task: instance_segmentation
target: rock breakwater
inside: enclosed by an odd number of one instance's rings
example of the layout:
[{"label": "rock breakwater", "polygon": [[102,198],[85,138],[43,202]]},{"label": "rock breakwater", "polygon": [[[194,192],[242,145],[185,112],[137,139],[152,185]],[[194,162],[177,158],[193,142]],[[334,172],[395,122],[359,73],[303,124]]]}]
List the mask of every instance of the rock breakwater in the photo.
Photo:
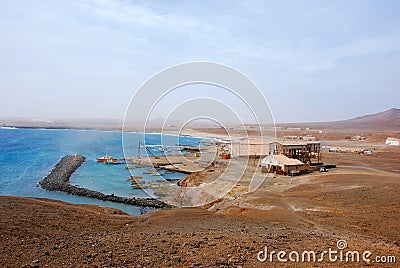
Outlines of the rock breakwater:
[{"label": "rock breakwater", "polygon": [[172,206],[154,198],[136,198],[134,197],[130,198],[117,196],[113,194],[109,195],[96,191],[71,185],[69,182],[71,175],[85,162],[86,158],[80,155],[67,155],[62,158],[48,176],[39,182],[40,186],[46,190],[67,192],[69,194],[94,198],[101,200],[127,204],[132,205],[145,207],[166,208],[170,208]]}]

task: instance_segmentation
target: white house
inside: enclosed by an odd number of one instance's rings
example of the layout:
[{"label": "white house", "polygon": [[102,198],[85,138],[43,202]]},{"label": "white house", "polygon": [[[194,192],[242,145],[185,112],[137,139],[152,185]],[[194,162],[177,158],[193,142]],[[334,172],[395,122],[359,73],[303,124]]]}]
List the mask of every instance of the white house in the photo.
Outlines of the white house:
[{"label": "white house", "polygon": [[386,140],[386,145],[397,146],[399,146],[400,144],[400,139],[392,137],[388,137]]},{"label": "white house", "polygon": [[261,160],[262,172],[265,173],[269,172],[284,175],[293,175],[302,173],[305,169],[305,165],[302,161],[284,156],[286,155],[270,155]]}]

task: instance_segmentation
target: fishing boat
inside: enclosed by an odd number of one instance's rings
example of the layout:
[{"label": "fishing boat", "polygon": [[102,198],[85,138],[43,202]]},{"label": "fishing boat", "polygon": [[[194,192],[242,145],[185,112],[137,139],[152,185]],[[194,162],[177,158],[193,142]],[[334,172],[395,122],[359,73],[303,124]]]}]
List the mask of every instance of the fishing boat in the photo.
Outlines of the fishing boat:
[{"label": "fishing boat", "polygon": [[97,162],[106,163],[108,161],[113,160],[118,161],[118,160],[108,155],[104,155],[106,156],[102,156],[101,158],[96,158]]},{"label": "fishing boat", "polygon": [[110,164],[122,164],[119,160],[108,155],[105,155],[100,158],[96,158],[97,162],[101,163]]}]

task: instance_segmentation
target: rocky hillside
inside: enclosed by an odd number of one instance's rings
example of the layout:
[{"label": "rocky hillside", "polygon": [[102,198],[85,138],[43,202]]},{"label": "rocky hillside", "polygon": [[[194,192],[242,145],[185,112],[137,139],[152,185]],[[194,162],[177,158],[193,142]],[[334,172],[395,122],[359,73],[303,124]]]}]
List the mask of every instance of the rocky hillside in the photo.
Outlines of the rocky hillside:
[{"label": "rocky hillside", "polygon": [[400,109],[393,108],[386,111],[374,114],[366,115],[346,120],[337,121],[329,122],[314,122],[310,123],[290,124],[281,124],[287,126],[303,126],[321,128],[351,129],[360,129],[379,130],[383,130],[400,131]]}]

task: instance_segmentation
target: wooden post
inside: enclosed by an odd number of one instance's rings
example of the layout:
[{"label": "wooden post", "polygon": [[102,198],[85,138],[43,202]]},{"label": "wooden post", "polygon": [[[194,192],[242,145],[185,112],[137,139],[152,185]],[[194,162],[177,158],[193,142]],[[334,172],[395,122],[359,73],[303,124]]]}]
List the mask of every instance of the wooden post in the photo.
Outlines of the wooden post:
[{"label": "wooden post", "polygon": [[320,163],[321,155],[321,149],[319,146],[318,153],[318,165]]},{"label": "wooden post", "polygon": [[138,143],[138,148],[137,157],[140,158],[141,158],[140,153],[140,139]]}]

